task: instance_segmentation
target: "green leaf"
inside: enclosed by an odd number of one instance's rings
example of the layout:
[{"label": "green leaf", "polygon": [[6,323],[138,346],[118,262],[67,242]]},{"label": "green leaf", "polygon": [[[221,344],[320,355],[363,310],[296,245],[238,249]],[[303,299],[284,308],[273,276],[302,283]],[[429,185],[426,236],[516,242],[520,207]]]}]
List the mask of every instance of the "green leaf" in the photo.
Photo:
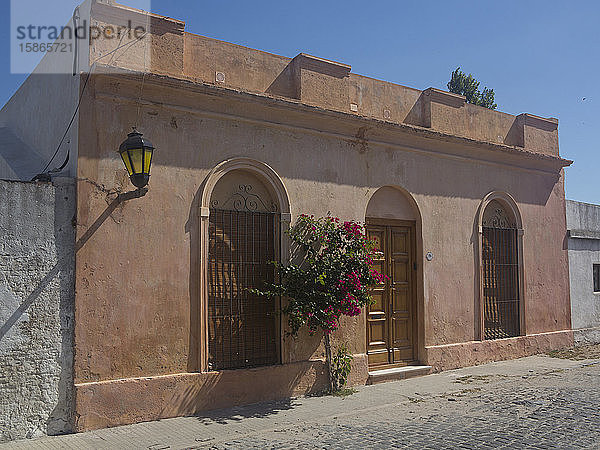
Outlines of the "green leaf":
[{"label": "green leaf", "polygon": [[483,106],[490,109],[496,109],[497,105],[494,101],[494,93],[493,89],[484,88],[483,92],[479,91],[480,82],[475,79],[472,74],[467,75],[458,68],[452,72],[450,81],[447,83],[447,87],[450,92],[465,96],[468,103]]}]

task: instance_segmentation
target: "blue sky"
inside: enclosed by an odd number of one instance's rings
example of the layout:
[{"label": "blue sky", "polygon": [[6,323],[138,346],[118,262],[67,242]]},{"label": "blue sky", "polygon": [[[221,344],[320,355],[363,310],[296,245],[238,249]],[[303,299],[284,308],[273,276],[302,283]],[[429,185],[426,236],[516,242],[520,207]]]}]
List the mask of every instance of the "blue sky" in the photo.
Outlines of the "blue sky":
[{"label": "blue sky", "polygon": [[[445,89],[452,70],[459,66],[495,91],[499,110],[513,114],[527,112],[547,117],[558,117],[561,155],[576,162],[567,171],[567,198],[600,204],[600,150],[597,133],[600,129],[600,3],[593,1],[524,1],[520,0],[488,1],[321,1],[306,0],[301,2],[261,1],[152,0],[152,12],[186,21],[187,31],[291,57],[304,52],[350,64],[353,72],[421,89],[432,86]],[[9,37],[9,1],[3,0],[0,13],[0,37],[4,43],[0,48],[0,103],[4,103],[26,77],[10,74]],[[73,0],[45,2],[55,15],[64,10],[65,19],[71,16]],[[124,4],[134,5],[138,0],[121,0]]]}]

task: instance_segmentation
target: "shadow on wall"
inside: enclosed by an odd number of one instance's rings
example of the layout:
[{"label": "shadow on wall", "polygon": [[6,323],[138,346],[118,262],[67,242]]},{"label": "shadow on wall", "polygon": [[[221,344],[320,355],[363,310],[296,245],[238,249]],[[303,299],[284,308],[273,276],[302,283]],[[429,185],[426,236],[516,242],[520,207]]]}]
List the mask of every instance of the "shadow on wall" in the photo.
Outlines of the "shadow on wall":
[{"label": "shadow on wall", "polygon": [[199,343],[202,338],[201,333],[201,324],[200,303],[201,293],[200,289],[201,271],[201,254],[200,225],[199,208],[204,187],[204,182],[199,190],[195,194],[185,227],[185,233],[189,234],[190,240],[189,288],[190,300],[190,328],[188,348],[189,348],[188,363],[188,372],[196,372],[201,370],[200,353],[200,348]]},{"label": "shadow on wall", "polygon": [[568,236],[566,238],[568,250],[579,251],[600,252],[600,240],[592,239],[569,239]]},{"label": "shadow on wall", "polygon": [[43,163],[44,159],[27,144],[20,139],[11,128],[4,126],[0,126],[0,179],[31,180],[43,167]]},{"label": "shadow on wall", "polygon": [[52,435],[72,432],[73,428],[73,375],[74,307],[73,303],[74,297],[74,280],[73,276],[74,264],[72,248],[56,247],[61,257],[55,265],[44,277],[32,292],[19,306],[15,311],[0,328],[0,341],[22,317],[51,283],[58,277],[60,286],[60,304],[59,308],[61,348],[59,356],[60,360],[60,372],[58,390],[58,402],[48,417],[46,433]]},{"label": "shadow on wall", "polygon": [[[74,281],[75,254],[88,240],[121,202],[144,195],[145,191],[134,191],[118,195],[75,244],[75,216],[75,186],[63,187],[55,185],[54,194],[54,242],[56,250],[56,263],[46,274],[32,291],[0,327],[0,342],[23,317],[35,315],[30,309],[40,298],[46,290],[58,281],[59,289],[60,351],[58,355],[60,370],[57,389],[58,399],[46,422],[46,434],[54,435],[72,432],[74,428],[74,396],[73,373],[74,341]],[[49,392],[48,396],[52,397],[53,392]],[[14,436],[20,438],[29,436]],[[48,388],[38,387],[43,390]],[[36,411],[38,415],[43,413]]]},{"label": "shadow on wall", "polygon": [[[206,152],[202,158],[189,156],[198,154],[190,146],[190,137],[199,132],[210,137],[219,127],[219,123],[211,119],[189,121],[177,120],[182,124],[176,132],[164,127],[165,134],[155,136],[155,145],[179,149],[177,151],[156,153],[154,164],[170,167],[183,167],[210,171],[220,162],[226,159],[242,156],[265,162],[273,167],[282,178],[297,180],[305,180],[356,187],[377,185],[398,184],[409,187],[412,194],[480,199],[488,192],[491,183],[496,189],[510,191],[520,203],[545,205],[560,177],[559,173],[529,172],[515,189],[514,168],[498,166],[491,171],[477,160],[458,160],[417,153],[409,153],[385,147],[371,145],[368,137],[339,142],[339,146],[345,150],[343,154],[333,148],[308,157],[305,151],[288,151],[282,161],[279,142],[283,139],[289,139],[300,149],[305,147],[320,148],[329,144],[321,142],[316,136],[266,128],[267,132],[260,134],[261,139],[255,139],[252,145],[243,144],[243,151],[228,152],[223,150]],[[256,132],[248,129],[244,123],[225,128],[230,141],[248,142],[248,136],[253,136]],[[92,159],[100,158],[92,145],[80,156]],[[425,167],[428,175],[419,179],[416,175]],[[188,122],[194,124],[195,129],[181,130]],[[399,179],[397,173],[403,173]]]},{"label": "shadow on wall", "polygon": [[[324,361],[306,361],[283,365],[259,367],[252,369],[229,370],[204,373],[199,381],[180,390],[175,387],[171,392],[175,392],[171,397],[165,399],[165,405],[159,413],[159,417],[170,417],[186,415],[193,415],[225,423],[230,420],[239,420],[245,417],[265,417],[293,407],[293,402],[290,397],[301,395],[316,395],[324,392],[327,377]],[[223,409],[243,405],[260,403],[253,408],[235,409]]]},{"label": "shadow on wall", "polygon": [[282,72],[277,76],[266,90],[266,93],[273,95],[280,96],[288,98],[292,98],[299,99],[299,94],[296,90],[294,79],[294,73],[292,64],[288,64]]},{"label": "shadow on wall", "polygon": [[[60,266],[60,334],[61,342],[59,383],[58,388],[58,403],[48,416],[47,434],[52,435],[67,433],[73,431],[74,423],[74,387],[73,380],[74,348],[74,309],[75,287],[75,253],[74,244],[76,236],[74,227],[75,209],[74,203],[76,198],[74,189],[67,197],[62,189],[55,189],[55,200],[54,227],[57,256]],[[63,205],[67,200],[73,203],[71,220],[64,216]],[[65,245],[57,245],[62,242]]]},{"label": "shadow on wall", "polygon": [[[190,318],[189,351],[187,368],[188,372],[196,372],[201,370],[201,349],[199,345],[203,338],[201,326],[202,318],[200,308],[202,295],[201,290],[202,269],[201,262],[201,243],[202,239],[201,232],[201,221],[199,215],[202,194],[205,187],[206,179],[196,192],[192,202],[185,228],[185,232],[190,238],[189,291],[190,297]],[[290,360],[305,360],[315,353],[321,342],[316,336],[308,339],[302,338],[301,348],[287,349],[295,354],[299,352],[296,358],[291,356]],[[289,328],[282,318],[280,325],[281,332],[284,336],[289,332]],[[297,260],[297,251],[293,246],[290,250],[292,260]],[[287,347],[294,346],[291,342]]]},{"label": "shadow on wall", "polygon": [[411,125],[423,127],[427,126],[424,122],[424,109],[425,105],[424,96],[422,92],[418,99],[414,104],[404,119],[403,122],[409,125]]},{"label": "shadow on wall", "polygon": [[[315,353],[321,342],[319,338],[302,340],[301,349],[287,349],[294,354],[288,359],[302,361],[270,366],[205,373],[198,383],[187,387],[166,402],[166,406],[160,414],[162,418],[177,415],[186,415],[238,405],[267,401],[273,401],[300,395],[310,395],[322,392],[328,384],[324,361],[305,361]],[[188,372],[199,372],[201,368],[200,346],[202,342],[200,304],[201,306],[201,232],[199,210],[206,180],[196,191],[185,227],[185,231],[190,237],[190,268],[189,281],[190,303],[190,320]],[[291,406],[290,400],[258,408],[252,413],[254,417],[263,416]],[[286,348],[295,345],[285,338]],[[282,323],[282,334],[290,330]],[[218,417],[216,413],[207,417]],[[299,350],[300,356],[294,353]]]},{"label": "shadow on wall", "polygon": [[[25,183],[12,183],[4,192],[11,197],[7,199],[12,210],[12,216],[7,216],[3,230],[8,234],[6,262],[7,276],[14,276],[24,270],[24,276],[34,278],[32,272],[50,258],[56,262],[39,280],[33,289],[21,302],[16,294],[14,299],[18,306],[0,326],[0,342],[5,360],[18,365],[18,370],[7,374],[9,390],[19,388],[19,392],[3,392],[13,404],[10,416],[0,416],[3,426],[0,441],[31,437],[41,432],[51,435],[66,433],[73,431],[74,396],[73,391],[74,293],[74,253],[75,231],[73,225],[75,210],[75,192],[73,184],[69,180],[56,182],[54,186]],[[31,213],[40,223],[36,226],[21,228],[20,222],[27,219]],[[53,222],[45,222],[45,218],[52,218]],[[5,302],[3,313],[8,314]],[[13,351],[16,344],[19,351]],[[54,194],[48,195],[50,188]],[[29,280],[19,280],[25,283]]]},{"label": "shadow on wall", "polygon": [[478,216],[476,215],[474,219],[472,233],[470,239],[470,248],[472,249],[473,259],[473,272],[474,276],[473,291],[474,330],[473,335],[475,340],[481,340],[482,319],[482,315],[480,299],[480,291],[481,281],[479,249],[479,229]]},{"label": "shadow on wall", "polygon": [[[170,148],[174,151],[156,153],[153,164],[168,167],[182,167],[188,170],[210,170],[222,160],[237,156],[243,156],[265,162],[270,165],[285,179],[315,181],[323,184],[332,183],[345,186],[368,187],[375,185],[399,184],[406,187],[412,194],[479,199],[489,192],[490,184],[494,189],[510,191],[519,203],[545,204],[559,178],[558,174],[539,171],[515,174],[514,166],[482,163],[479,154],[486,152],[501,152],[493,149],[475,148],[473,158],[460,158],[437,156],[436,151],[443,153],[448,145],[458,148],[459,144],[450,144],[436,139],[424,139],[415,145],[429,148],[424,151],[404,151],[401,146],[372,144],[369,132],[376,129],[357,122],[355,138],[335,138],[295,129],[258,125],[235,119],[217,118],[199,113],[180,111],[165,113],[147,110],[143,112],[146,126],[158,130],[152,137],[157,148]],[[105,160],[112,148],[118,147],[120,136],[109,132],[95,145],[82,146],[79,156],[90,160]],[[423,100],[418,100],[405,119],[406,123],[420,125]],[[291,75],[284,70],[268,89],[273,94],[286,89],[287,80]],[[501,138],[505,144],[512,145],[518,138],[518,126],[516,125]],[[127,122],[119,116],[128,114],[127,108],[122,109],[111,119],[118,123]],[[81,132],[92,136],[96,133],[91,124]],[[174,116],[179,125],[177,129],[167,126]]]},{"label": "shadow on wall", "polygon": [[[160,393],[162,408],[158,413],[159,417],[171,417],[177,415],[194,415],[198,412],[263,401],[271,401],[298,395],[319,393],[326,384],[326,373],[323,361],[303,361],[283,365],[197,374],[185,374],[171,378],[186,380],[180,383],[165,380],[170,385]],[[47,435],[71,432],[75,428],[73,380],[74,262],[76,252],[81,249],[122,201],[141,196],[143,192],[135,191],[119,195],[106,208],[76,243],[72,214],[66,218],[63,212],[59,219],[59,204],[66,199],[63,192],[57,188],[55,195],[55,209],[54,238],[57,242],[57,262],[37,284],[33,290],[0,327],[0,342],[24,314],[31,314],[31,306],[39,302],[45,291],[54,282],[60,283],[60,372],[58,376],[58,398],[45,423]],[[146,411],[151,393],[141,386],[142,391],[135,393],[127,403],[121,398],[113,404],[124,404],[125,415],[135,410],[134,405],[137,400],[147,406],[138,408]],[[199,248],[199,229],[195,203],[190,212],[188,227],[192,235],[192,248]],[[273,406],[264,406],[252,414],[265,415],[285,407],[286,401]],[[189,361],[190,371],[197,371],[197,350]],[[192,348],[198,349],[197,339],[191,334]],[[198,295],[192,295],[192,305],[200,300]],[[192,252],[192,258],[197,258],[200,251]],[[118,391],[107,395],[124,395]],[[193,292],[198,293],[198,287],[192,287]],[[192,271],[197,269],[199,265],[192,265]],[[197,321],[191,320],[196,328]]]}]

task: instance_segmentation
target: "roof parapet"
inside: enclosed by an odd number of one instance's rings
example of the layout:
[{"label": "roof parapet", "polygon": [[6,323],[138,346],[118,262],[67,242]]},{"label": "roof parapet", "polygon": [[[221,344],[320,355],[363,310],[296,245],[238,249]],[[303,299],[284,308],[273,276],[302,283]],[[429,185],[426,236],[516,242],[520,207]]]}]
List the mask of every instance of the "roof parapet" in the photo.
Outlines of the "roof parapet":
[{"label": "roof parapet", "polygon": [[466,102],[466,97],[461,95],[441,90],[436,88],[431,87],[423,91],[423,95],[428,101],[433,102],[441,103],[456,108],[464,106]]},{"label": "roof parapet", "polygon": [[517,116],[515,120],[517,127],[519,140],[519,144],[523,147],[529,150],[552,155],[559,155],[558,138],[558,119],[554,118],[545,118],[528,113],[524,113]]},{"label": "roof parapet", "polygon": [[328,107],[334,109],[339,109],[340,105],[349,105],[348,95],[349,89],[348,79],[351,71],[351,66],[349,65],[317,57],[300,52],[290,63],[292,70],[294,81],[296,96],[303,103]]},{"label": "roof parapet", "polygon": [[553,131],[557,130],[558,126],[558,118],[545,118],[531,114],[527,113],[523,113],[519,115],[518,114],[517,118],[523,126],[529,126],[537,128],[542,130],[549,131]]},{"label": "roof parapet", "polygon": [[351,66],[346,64],[318,57],[304,53],[301,53],[294,57],[292,61],[297,67],[304,69],[329,75],[338,78],[348,77],[351,71]]},{"label": "roof parapet", "polygon": [[[466,103],[464,96],[431,87],[423,91],[354,74],[350,65],[301,52],[292,59],[184,32],[185,22],[151,14],[150,26],[151,38],[140,42],[133,42],[122,51],[111,56],[111,66],[221,85],[227,87],[296,100],[306,105],[378,119],[383,121],[423,127],[443,133],[491,143],[520,147],[526,150],[558,157],[558,120],[553,118],[544,118],[527,113],[516,116]],[[98,4],[95,18],[121,24],[124,18],[142,14],[137,10],[130,10],[114,5]],[[90,60],[95,61],[114,51],[114,45],[93,45]]]}]

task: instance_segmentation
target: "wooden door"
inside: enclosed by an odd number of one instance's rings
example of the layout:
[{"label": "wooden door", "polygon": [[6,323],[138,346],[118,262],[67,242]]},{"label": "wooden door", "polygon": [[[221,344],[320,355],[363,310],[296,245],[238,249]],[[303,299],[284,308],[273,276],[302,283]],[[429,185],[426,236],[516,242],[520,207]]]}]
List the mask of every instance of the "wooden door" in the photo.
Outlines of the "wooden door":
[{"label": "wooden door", "polygon": [[392,365],[402,365],[414,362],[415,358],[416,327],[415,282],[415,260],[414,223],[397,221],[392,224],[387,224],[383,221],[367,221],[367,232],[369,237],[374,240],[379,251],[375,263],[375,269],[386,275],[389,279],[374,288],[373,293],[374,304],[367,309],[367,350],[369,366]]}]

